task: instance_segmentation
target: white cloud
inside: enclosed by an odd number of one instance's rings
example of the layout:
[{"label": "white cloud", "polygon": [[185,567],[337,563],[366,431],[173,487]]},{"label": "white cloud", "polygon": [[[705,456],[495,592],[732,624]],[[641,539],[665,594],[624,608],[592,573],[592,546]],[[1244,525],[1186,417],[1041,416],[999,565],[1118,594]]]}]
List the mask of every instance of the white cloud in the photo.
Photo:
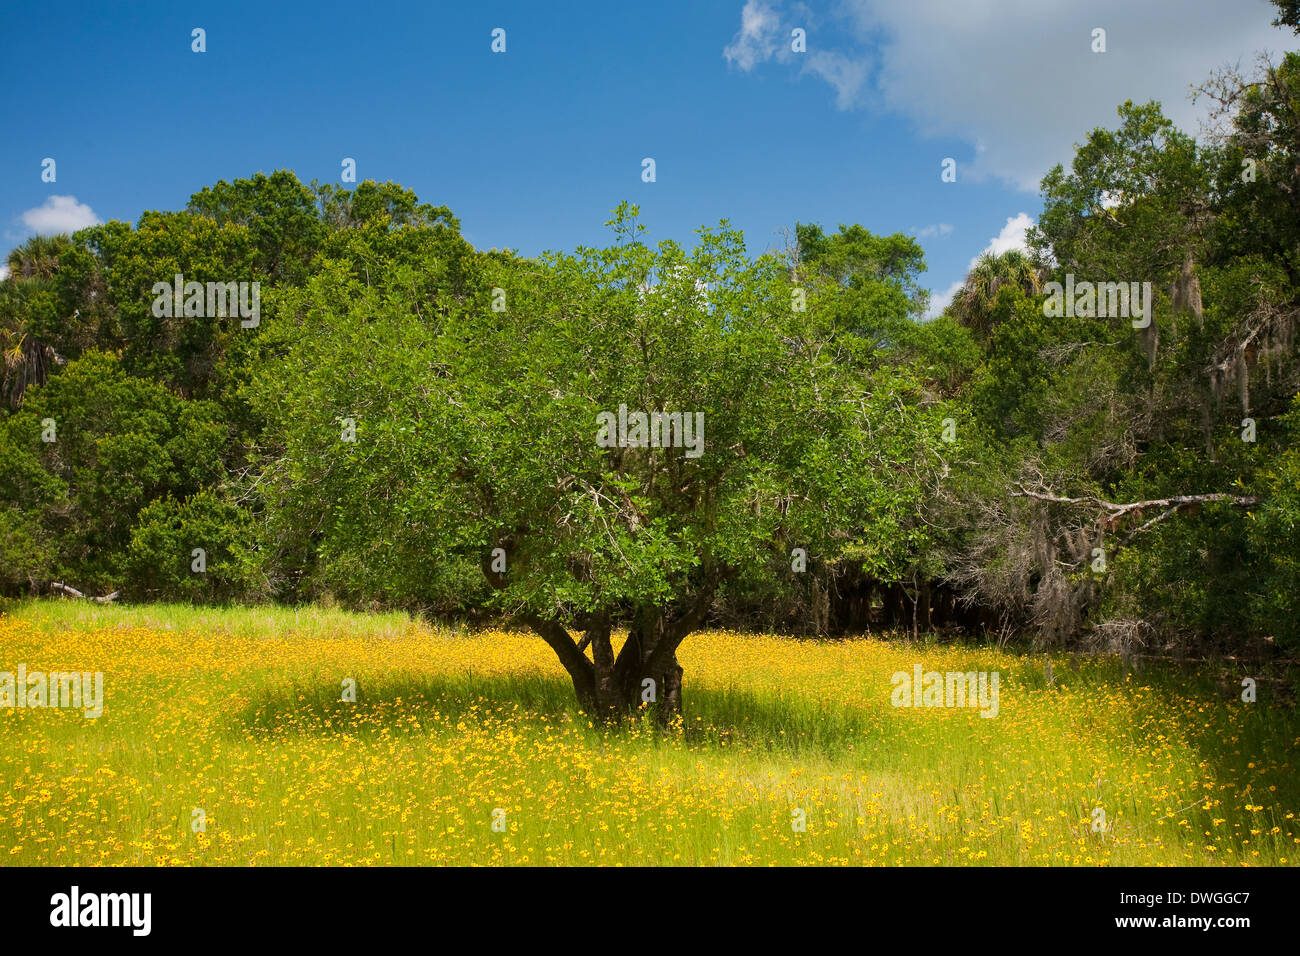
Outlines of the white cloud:
[{"label": "white cloud", "polygon": [[94,225],[99,224],[100,220],[89,205],[78,203],[74,196],[51,195],[42,205],[26,211],[20,217],[25,226],[36,233],[44,235],[74,231]]},{"label": "white cloud", "polygon": [[9,271],[7,265],[0,264],[0,281],[2,281],[8,277]]},{"label": "white cloud", "polygon": [[778,8],[779,0],[747,0],[741,12],[741,28],[722,52],[726,61],[746,72],[771,60],[786,64],[801,61],[801,74],[812,74],[830,84],[836,90],[836,106],[843,111],[858,106],[871,77],[868,64],[855,56],[827,49],[811,49],[803,54],[794,54],[792,30],[797,26],[806,30],[818,19],[803,3],[792,3],[786,12]]},{"label": "white cloud", "polygon": [[946,237],[950,235],[954,230],[954,226],[947,223],[938,223],[925,226],[918,229],[913,229],[912,233],[919,238]]},{"label": "white cloud", "polygon": [[[839,0],[835,21],[808,35],[808,52],[800,72],[817,74],[834,88],[836,105],[882,108],[909,118],[923,136],[964,140],[974,157],[959,164],[959,180],[999,179],[1020,189],[1036,192],[1042,176],[1056,163],[1068,164],[1078,143],[1095,127],[1117,125],[1116,107],[1125,101],[1160,100],[1167,116],[1186,132],[1197,133],[1205,105],[1189,103],[1188,88],[1206,80],[1213,69],[1237,63],[1248,69],[1256,51],[1291,48],[1293,35],[1270,25],[1277,10],[1266,0],[1144,0],[1091,0],[1085,5],[1069,0]],[[749,0],[727,58],[747,71],[765,60],[792,61],[779,22],[784,18],[775,0]],[[1106,29],[1107,53],[1092,53],[1092,30]]]},{"label": "white cloud", "polygon": [[742,10],[740,30],[723,52],[728,62],[736,64],[742,71],[750,71],[756,65],[773,57],[777,51],[779,23],[776,11],[763,0],[747,0]]},{"label": "white cloud", "polygon": [[[970,260],[967,271],[974,267],[980,256],[986,253],[998,255],[1014,249],[1028,251],[1026,232],[1035,225],[1035,220],[1027,213],[1021,212],[1016,215],[1008,218],[999,233],[990,239],[984,249]],[[930,305],[925,314],[926,319],[937,317],[951,302],[954,295],[964,285],[964,277],[942,293],[931,293]]]},{"label": "white cloud", "polygon": [[867,63],[839,53],[820,50],[808,53],[808,62],[804,72],[810,72],[822,78],[836,90],[836,107],[842,110],[850,109],[858,105],[869,78],[869,71]]},{"label": "white cloud", "polygon": [[[1013,217],[1009,217],[998,235],[992,238],[982,253],[991,253],[998,255],[1014,249],[1028,251],[1026,232],[1035,225],[1035,221],[1028,213],[1021,212]],[[974,257],[971,262],[972,267],[979,257]]]},{"label": "white cloud", "polygon": [[928,310],[925,314],[925,319],[932,319],[937,317],[950,305],[955,294],[964,285],[964,280],[955,282],[946,290],[942,293],[932,293]]}]

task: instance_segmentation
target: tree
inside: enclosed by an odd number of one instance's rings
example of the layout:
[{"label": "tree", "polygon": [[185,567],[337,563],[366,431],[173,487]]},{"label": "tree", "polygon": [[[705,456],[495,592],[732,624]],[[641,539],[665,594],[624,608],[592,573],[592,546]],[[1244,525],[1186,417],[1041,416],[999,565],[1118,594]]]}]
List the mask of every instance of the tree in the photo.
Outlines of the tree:
[{"label": "tree", "polygon": [[1001,289],[1008,286],[1021,289],[1025,295],[1034,296],[1042,291],[1043,271],[1030,255],[1018,249],[1012,249],[1000,254],[987,252],[980,255],[953,299],[950,307],[959,324],[970,329],[981,339],[987,339],[993,328],[993,308]]},{"label": "tree", "polygon": [[876,236],[860,225],[840,225],[837,233],[826,235],[819,225],[800,223],[795,226],[795,247],[787,253],[795,280],[810,287],[810,294],[824,294],[825,302],[820,311],[824,320],[844,330],[860,335],[880,337],[900,322],[919,317],[927,307],[928,293],[920,287],[920,274],[926,270],[923,251],[914,238],[900,234]]},{"label": "tree", "polygon": [[47,280],[35,277],[18,279],[11,276],[0,285],[0,396],[10,409],[20,408],[28,387],[42,384],[47,378],[52,367],[59,357],[52,346],[39,337],[34,326],[41,326],[43,316],[56,314],[55,298]]},{"label": "tree", "polygon": [[308,274],[324,231],[313,193],[289,170],[278,170],[269,177],[260,172],[250,179],[237,179],[229,183],[221,181],[194,194],[189,201],[188,212],[209,218],[219,226],[230,224],[247,229],[257,250],[252,267],[275,283],[298,283]]},{"label": "tree", "polygon": [[1296,33],[1300,33],[1300,0],[1273,0],[1274,4],[1278,7],[1279,15],[1273,22],[1273,26],[1290,26]]},{"label": "tree", "polygon": [[85,238],[96,245],[104,263],[103,272],[107,305],[121,334],[123,365],[131,374],[155,380],[185,395],[205,399],[221,397],[229,388],[239,364],[228,360],[229,353],[257,334],[256,328],[242,328],[239,315],[156,315],[153,306],[157,296],[152,290],[157,282],[172,284],[177,273],[187,282],[264,282],[269,277],[256,266],[260,256],[251,227],[229,219],[220,224],[207,216],[184,212],[146,211],[134,229],[113,222],[87,230]]},{"label": "tree", "polygon": [[449,208],[420,202],[416,193],[390,181],[381,184],[366,179],[352,191],[330,183],[321,184],[313,180],[311,188],[318,202],[321,220],[334,230],[347,229],[382,220],[387,227],[409,226],[442,226],[459,233],[459,223]]},{"label": "tree", "polygon": [[[962,474],[965,541],[953,565],[969,596],[1034,629],[1039,641],[1076,640],[1090,629],[1098,645],[1113,651],[1156,634],[1171,648],[1191,640],[1240,649],[1266,625],[1257,592],[1274,567],[1252,529],[1253,509],[1272,515],[1265,464],[1276,457],[1283,439],[1275,419],[1297,387],[1294,347],[1296,246],[1294,81],[1290,58],[1252,83],[1225,75],[1208,88],[1230,123],[1202,146],[1172,126],[1155,104],[1121,106],[1119,128],[1092,130],[1066,173],[1058,166],[1044,178],[1044,210],[1030,244],[1061,281],[1147,281],[1152,291],[1150,325],[1133,328],[1129,316],[1045,313],[1041,297],[1028,289],[1002,289],[988,314],[987,357],[970,394],[984,449],[973,466],[982,478]],[[1236,384],[1240,406],[1224,398],[1227,384]]]},{"label": "tree", "polygon": [[46,574],[75,583],[81,590],[114,589],[124,581],[126,549],[138,514],[151,501],[171,495],[182,499],[219,480],[224,470],[220,452],[226,434],[213,403],[182,400],[155,383],[125,374],[114,356],[92,351],[31,392],[21,411],[0,418],[0,510],[11,514],[4,522],[14,535],[9,548],[24,552],[33,562],[23,575],[32,586],[48,584],[39,577]]},{"label": "tree", "polygon": [[12,250],[7,257],[7,266],[12,277],[16,279],[38,278],[47,280],[53,277],[58,268],[60,256],[67,252],[72,244],[70,238],[65,234],[48,236],[33,236]]},{"label": "tree", "polygon": [[[723,590],[757,586],[792,574],[792,550],[802,547],[811,560],[831,560],[852,546],[868,568],[885,573],[903,566],[925,481],[936,466],[940,426],[913,379],[899,372],[867,372],[804,312],[793,309],[789,273],[772,256],[747,261],[740,234],[724,226],[704,231],[691,254],[668,241],[651,248],[642,243],[635,208],[623,205],[612,220],[617,244],[534,261],[484,256],[482,284],[466,302],[444,293],[430,301],[410,296],[417,272],[407,264],[363,282],[342,262],[328,262],[300,295],[288,297],[274,343],[283,358],[267,368],[257,398],[278,448],[265,473],[268,508],[290,525],[310,519],[315,544],[325,561],[351,556],[400,582],[413,580],[412,568],[476,564],[492,588],[494,605],[533,630],[556,652],[586,713],[605,720],[652,703],[662,721],[681,711],[681,671],[676,652]],[[640,445],[635,431],[620,442],[621,423],[639,414],[671,416],[662,441]],[[620,623],[629,631],[620,647],[614,634]]]},{"label": "tree", "polygon": [[[258,593],[258,571],[253,553],[251,519],[247,513],[212,489],[204,489],[181,502],[169,497],[156,499],[142,509],[130,535],[126,566],[131,596],[149,599],[214,601],[253,597]],[[202,548],[203,573],[194,570],[194,548]]]},{"label": "tree", "polygon": [[73,243],[67,235],[34,236],[12,250],[6,258],[9,274],[4,282],[0,282],[0,396],[10,409],[20,408],[27,387],[45,382],[53,365],[61,358],[47,338],[60,310],[52,281],[58,270],[60,258],[68,253]]},{"label": "tree", "polygon": [[1284,422],[1289,440],[1285,449],[1269,466],[1265,477],[1268,494],[1264,504],[1253,517],[1250,534],[1259,552],[1267,557],[1254,589],[1256,612],[1270,634],[1292,651],[1300,646],[1300,589],[1295,585],[1300,579],[1300,394],[1296,394]]}]

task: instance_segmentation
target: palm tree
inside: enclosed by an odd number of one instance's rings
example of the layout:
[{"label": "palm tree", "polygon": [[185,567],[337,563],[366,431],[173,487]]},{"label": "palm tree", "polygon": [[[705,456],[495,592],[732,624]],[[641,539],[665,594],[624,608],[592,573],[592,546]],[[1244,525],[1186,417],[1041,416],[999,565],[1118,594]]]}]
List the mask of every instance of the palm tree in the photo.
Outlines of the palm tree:
[{"label": "palm tree", "polygon": [[59,257],[72,246],[71,239],[65,233],[51,236],[33,236],[20,245],[11,250],[7,257],[7,264],[11,279],[27,279],[31,278],[50,279],[57,270]]},{"label": "palm tree", "polygon": [[0,284],[0,400],[13,409],[21,407],[28,386],[42,384],[48,376],[52,363],[59,361],[54,348],[32,332],[29,322],[32,300],[50,288],[51,280],[58,268],[59,258],[73,245],[67,235],[33,236],[11,251],[5,259],[9,273]]},{"label": "palm tree", "polygon": [[0,284],[0,400],[13,409],[21,407],[26,389],[32,385],[43,384],[48,376],[51,364],[60,360],[54,349],[31,332],[27,320],[29,310],[28,299],[47,285],[47,280],[35,278],[16,280],[11,276]]},{"label": "palm tree", "polygon": [[987,338],[993,331],[993,307],[1000,290],[1007,285],[1018,287],[1027,295],[1036,295],[1042,292],[1044,272],[1031,256],[1019,249],[1012,249],[1000,254],[987,252],[980,255],[968,274],[964,284],[954,296],[951,305],[952,313],[959,323],[975,332],[981,338]]}]

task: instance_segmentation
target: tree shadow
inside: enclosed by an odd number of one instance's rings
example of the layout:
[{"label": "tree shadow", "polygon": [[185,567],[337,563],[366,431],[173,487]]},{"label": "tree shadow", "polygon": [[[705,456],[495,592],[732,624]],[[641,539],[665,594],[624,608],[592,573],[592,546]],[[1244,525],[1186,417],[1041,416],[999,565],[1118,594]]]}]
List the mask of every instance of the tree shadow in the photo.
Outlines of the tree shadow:
[{"label": "tree shadow", "polygon": [[541,675],[466,675],[409,675],[373,683],[358,681],[355,701],[343,701],[340,686],[331,681],[262,685],[251,699],[229,716],[227,728],[231,734],[312,735],[446,732],[463,721],[487,724],[508,718],[543,724],[569,724],[598,737],[634,737],[641,740],[681,739],[690,745],[841,756],[850,746],[856,751],[904,751],[909,745],[907,728],[884,722],[869,712],[781,693],[687,685],[684,715],[679,725],[660,730],[648,710],[642,717],[608,724],[595,723],[579,709],[569,680]]},{"label": "tree shadow", "polygon": [[363,679],[357,682],[354,701],[345,700],[339,683],[332,681],[263,685],[251,699],[231,715],[229,730],[285,734],[332,734],[343,731],[361,734],[391,731],[423,733],[450,726],[470,716],[486,720],[513,714],[530,715],[542,721],[578,714],[572,688],[567,680],[542,676],[488,676],[466,675],[410,675],[371,683]]}]

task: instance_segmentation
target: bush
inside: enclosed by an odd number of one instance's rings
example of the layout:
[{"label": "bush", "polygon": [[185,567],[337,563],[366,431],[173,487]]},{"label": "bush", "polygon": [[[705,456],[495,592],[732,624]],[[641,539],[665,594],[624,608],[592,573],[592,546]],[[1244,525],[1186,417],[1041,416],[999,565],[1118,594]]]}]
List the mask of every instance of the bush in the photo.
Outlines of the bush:
[{"label": "bush", "polygon": [[262,579],[253,545],[252,523],[248,513],[208,488],[181,502],[171,498],[159,499],[143,509],[131,533],[126,562],[128,596],[158,600],[184,599],[199,602],[212,602],[263,597]]}]

